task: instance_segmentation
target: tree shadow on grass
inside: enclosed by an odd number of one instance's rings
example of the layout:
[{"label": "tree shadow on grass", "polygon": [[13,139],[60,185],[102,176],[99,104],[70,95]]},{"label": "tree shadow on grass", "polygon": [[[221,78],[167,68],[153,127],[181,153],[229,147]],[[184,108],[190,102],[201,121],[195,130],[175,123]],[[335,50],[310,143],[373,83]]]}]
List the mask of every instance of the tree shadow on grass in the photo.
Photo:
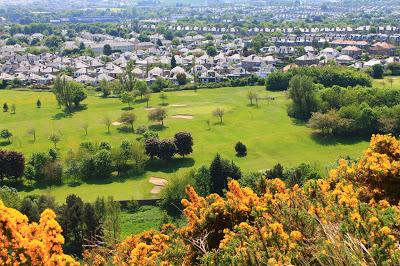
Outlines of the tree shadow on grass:
[{"label": "tree shadow on grass", "polygon": [[292,123],[297,126],[307,126],[307,121],[305,120],[300,119],[296,118],[291,118]]},{"label": "tree shadow on grass", "polygon": [[88,179],[79,182],[82,184],[105,185],[113,183],[122,183],[130,179],[134,178],[138,178],[144,175],[142,174],[144,173],[138,173],[133,170],[129,170],[125,172],[121,172],[118,176],[116,172],[113,172],[111,176],[102,178],[103,177]]},{"label": "tree shadow on grass", "polygon": [[33,184],[28,185],[20,184],[17,186],[13,186],[19,191],[30,192],[36,189],[44,190],[45,189],[50,189],[64,185],[66,183],[58,183],[40,182],[36,182]]},{"label": "tree shadow on grass", "polygon": [[173,173],[180,169],[181,168],[188,168],[192,167],[195,163],[194,159],[192,158],[175,158],[169,161],[159,160],[154,160],[150,161],[148,165],[146,166],[145,170],[150,171],[168,173]]},{"label": "tree shadow on grass", "polygon": [[167,129],[167,127],[163,125],[159,124],[154,124],[156,125],[150,125],[149,128],[150,130],[155,131],[162,131],[166,129]]},{"label": "tree shadow on grass", "polygon": [[72,117],[74,113],[80,112],[85,110],[87,109],[87,105],[81,105],[77,107],[74,107],[72,111],[71,112],[67,109],[65,108],[63,111],[56,114],[52,116],[52,119],[55,120],[59,120],[64,118],[68,118]]},{"label": "tree shadow on grass", "polygon": [[121,110],[126,111],[130,111],[134,109],[133,107],[129,106],[130,107],[125,107],[121,108]]},{"label": "tree shadow on grass", "polygon": [[146,102],[146,99],[144,98],[138,98],[140,99],[136,99],[135,102],[136,103],[142,103]]},{"label": "tree shadow on grass", "polygon": [[324,136],[320,134],[316,133],[312,133],[311,135],[311,139],[315,142],[321,145],[326,146],[339,145],[337,144],[346,145],[352,145],[361,142],[365,141],[369,141],[369,137],[360,135],[358,136]]},{"label": "tree shadow on grass", "polygon": [[117,130],[119,133],[128,134],[133,134],[134,132],[131,127],[127,126],[121,126],[123,127],[118,127]]},{"label": "tree shadow on grass", "polygon": [[1,141],[3,142],[0,142],[0,146],[3,147],[10,145],[11,145],[12,142],[5,141]]}]

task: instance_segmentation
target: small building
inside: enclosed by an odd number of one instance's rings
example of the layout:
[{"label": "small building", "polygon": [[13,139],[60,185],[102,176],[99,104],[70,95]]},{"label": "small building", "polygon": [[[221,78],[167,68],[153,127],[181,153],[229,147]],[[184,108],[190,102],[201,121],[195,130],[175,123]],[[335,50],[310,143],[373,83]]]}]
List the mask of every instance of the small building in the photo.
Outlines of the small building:
[{"label": "small building", "polygon": [[396,52],[396,47],[388,43],[384,42],[377,42],[369,49],[369,53],[373,55],[392,56],[394,56]]},{"label": "small building", "polygon": [[296,58],[295,63],[299,66],[316,65],[320,64],[319,63],[319,58],[316,56],[311,54],[307,54]]}]

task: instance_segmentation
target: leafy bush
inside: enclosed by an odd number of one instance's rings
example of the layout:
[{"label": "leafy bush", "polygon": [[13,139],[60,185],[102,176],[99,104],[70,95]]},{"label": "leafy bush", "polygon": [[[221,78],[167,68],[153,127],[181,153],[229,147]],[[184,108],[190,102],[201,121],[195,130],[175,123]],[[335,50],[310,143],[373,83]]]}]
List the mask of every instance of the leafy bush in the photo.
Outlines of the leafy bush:
[{"label": "leafy bush", "polygon": [[239,142],[236,143],[235,148],[236,154],[239,156],[246,156],[247,154],[247,148],[243,143],[239,141]]}]

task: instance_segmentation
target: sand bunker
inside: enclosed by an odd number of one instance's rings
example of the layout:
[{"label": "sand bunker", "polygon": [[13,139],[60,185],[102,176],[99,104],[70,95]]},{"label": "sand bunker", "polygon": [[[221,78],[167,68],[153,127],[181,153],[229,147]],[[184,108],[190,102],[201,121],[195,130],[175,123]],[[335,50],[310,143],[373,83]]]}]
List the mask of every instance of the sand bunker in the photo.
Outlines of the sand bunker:
[{"label": "sand bunker", "polygon": [[150,177],[149,181],[150,183],[155,185],[158,186],[164,186],[166,185],[168,181],[165,179],[160,178],[156,177]]},{"label": "sand bunker", "polygon": [[163,186],[154,186],[150,192],[152,194],[159,194],[163,188]]},{"label": "sand bunker", "polygon": [[117,126],[119,126],[123,124],[123,123],[116,121],[112,123],[112,125]]},{"label": "sand bunker", "polygon": [[185,107],[188,105],[186,104],[175,104],[171,105],[171,107]]},{"label": "sand bunker", "polygon": [[172,118],[181,119],[194,119],[194,116],[193,115],[185,114],[179,114],[177,115],[173,115]]},{"label": "sand bunker", "polygon": [[156,109],[153,107],[149,107],[144,109],[147,111],[150,111]]},{"label": "sand bunker", "polygon": [[150,183],[154,185],[156,185],[151,189],[150,193],[153,194],[159,194],[163,188],[167,183],[168,181],[166,179],[155,177],[150,177],[149,182]]}]

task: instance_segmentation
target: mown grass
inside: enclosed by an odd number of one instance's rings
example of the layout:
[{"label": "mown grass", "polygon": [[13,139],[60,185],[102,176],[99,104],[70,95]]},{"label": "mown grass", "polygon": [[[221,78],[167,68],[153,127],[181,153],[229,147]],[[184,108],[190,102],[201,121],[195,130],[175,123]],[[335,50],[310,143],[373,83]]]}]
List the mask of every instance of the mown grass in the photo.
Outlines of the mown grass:
[{"label": "mown grass", "polygon": [[[233,161],[241,167],[244,172],[255,171],[268,168],[279,162],[285,166],[293,166],[302,162],[309,163],[323,168],[335,162],[338,158],[346,156],[358,157],[367,145],[367,140],[355,138],[339,139],[341,138],[328,139],[315,137],[306,125],[287,116],[286,107],[289,101],[284,92],[266,92],[263,87],[253,87],[262,97],[273,96],[276,100],[261,100],[258,107],[250,105],[246,95],[249,88],[234,88],[208,89],[194,91],[168,92],[168,116],[163,127],[148,122],[144,102],[138,101],[133,110],[139,118],[134,127],[144,124],[159,132],[161,138],[170,138],[178,131],[186,130],[192,133],[194,140],[194,153],[186,158],[177,158],[171,162],[154,162],[148,165],[145,174],[81,184],[72,184],[66,183],[60,186],[44,187],[20,191],[23,195],[35,193],[42,193],[54,195],[58,201],[63,201],[68,194],[76,194],[88,201],[92,201],[98,196],[113,196],[117,200],[152,198],[150,192],[152,185],[148,183],[148,177],[156,176],[168,179],[173,173],[178,174],[187,169],[209,163],[216,153],[220,153],[223,157]],[[1,148],[17,150],[25,153],[27,157],[33,152],[44,151],[53,146],[48,137],[51,132],[62,134],[58,148],[63,158],[70,149],[76,149],[82,141],[107,141],[116,146],[124,139],[133,140],[138,137],[127,130],[121,130],[121,127],[112,126],[111,134],[107,134],[107,128],[102,122],[104,116],[109,116],[115,121],[127,106],[114,98],[105,99],[92,95],[85,101],[86,107],[67,117],[57,106],[54,95],[47,92],[33,92],[2,90],[0,94],[0,106],[5,102],[16,105],[16,114],[0,112],[0,128],[8,128],[14,134],[11,145],[0,141]],[[237,141],[243,142],[248,147],[248,155],[244,157],[236,157],[234,147]],[[224,123],[219,125],[219,119],[211,115],[212,110],[218,107],[225,109]],[[34,144],[26,132],[32,127],[37,130],[37,139]],[[152,94],[150,106],[159,106],[161,102],[158,94]],[[178,114],[192,114],[195,119],[177,119],[171,117]],[[87,137],[80,126],[87,122],[89,126]],[[42,108],[36,108],[37,99],[41,100]],[[173,107],[177,104],[188,105],[184,107]],[[206,120],[210,120],[210,129],[207,124]]]}]

